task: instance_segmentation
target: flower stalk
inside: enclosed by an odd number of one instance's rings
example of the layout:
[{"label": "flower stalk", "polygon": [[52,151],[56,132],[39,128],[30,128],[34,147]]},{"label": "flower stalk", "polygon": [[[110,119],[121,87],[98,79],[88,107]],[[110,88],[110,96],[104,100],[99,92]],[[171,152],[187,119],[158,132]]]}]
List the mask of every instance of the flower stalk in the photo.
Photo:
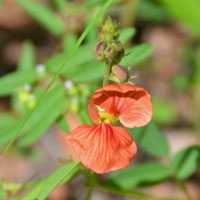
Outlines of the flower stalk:
[{"label": "flower stalk", "polygon": [[106,64],[104,76],[103,82],[103,86],[109,85],[110,81],[110,74],[111,72],[112,62],[109,62],[109,60]]}]

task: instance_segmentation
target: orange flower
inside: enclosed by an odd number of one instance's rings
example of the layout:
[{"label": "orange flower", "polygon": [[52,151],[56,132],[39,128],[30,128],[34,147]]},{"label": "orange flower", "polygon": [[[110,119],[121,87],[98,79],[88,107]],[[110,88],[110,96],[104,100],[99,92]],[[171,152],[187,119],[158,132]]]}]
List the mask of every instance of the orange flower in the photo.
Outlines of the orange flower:
[{"label": "orange flower", "polygon": [[118,126],[112,126],[118,122],[120,122],[124,127],[131,128],[144,126],[151,120],[153,112],[150,94],[144,89],[136,86],[128,85],[109,85],[102,88],[98,89],[88,103],[88,109],[91,119],[97,126],[87,125],[82,125],[72,131],[67,137],[67,148],[69,153],[73,159],[79,160],[87,167],[98,173],[103,173],[127,167],[135,156],[137,149],[135,142],[133,139],[125,129]]}]

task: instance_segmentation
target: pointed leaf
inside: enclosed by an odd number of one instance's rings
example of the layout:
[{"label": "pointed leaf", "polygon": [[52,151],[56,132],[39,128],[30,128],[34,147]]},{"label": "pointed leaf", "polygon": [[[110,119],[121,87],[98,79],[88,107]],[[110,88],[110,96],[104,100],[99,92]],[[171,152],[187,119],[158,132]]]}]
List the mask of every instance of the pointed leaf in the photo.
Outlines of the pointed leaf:
[{"label": "pointed leaf", "polygon": [[128,29],[124,29],[120,31],[120,34],[119,39],[122,43],[123,44],[127,43],[128,41],[132,39],[136,32],[137,31],[133,28],[126,28]]},{"label": "pointed leaf", "polygon": [[31,16],[38,22],[45,27],[51,32],[56,35],[59,35],[63,33],[64,31],[64,25],[61,19],[49,8],[39,3],[33,1],[23,0],[17,0],[17,1],[22,8]]},{"label": "pointed leaf", "polygon": [[140,63],[150,56],[153,52],[154,50],[154,46],[150,44],[141,44],[143,45],[138,45],[133,47],[133,48],[128,49],[126,53],[130,53],[128,55],[124,57],[121,63],[122,65],[127,66],[131,66],[136,65]]},{"label": "pointed leaf", "polygon": [[187,178],[191,176],[194,173],[198,166],[200,162],[200,147],[194,146],[185,149],[177,153],[173,158],[172,163],[172,167],[174,168],[177,178],[182,179],[182,180]]},{"label": "pointed leaf", "polygon": [[139,186],[144,186],[153,184],[158,183],[167,179],[170,177],[171,173],[169,168],[159,163],[153,162],[148,162],[150,163],[146,163],[127,168],[120,171],[113,175],[106,181],[106,185],[113,186],[117,187],[124,190],[130,190]]},{"label": "pointed leaf", "polygon": [[76,173],[77,175],[78,169],[79,171],[78,167],[79,163],[77,162],[73,162],[66,165],[62,166],[49,176],[44,183],[36,199],[40,200],[44,200],[53,190],[55,188],[61,184],[65,183],[71,180]]},{"label": "pointed leaf", "polygon": [[35,62],[35,50],[34,46],[30,41],[26,41],[25,43],[24,41],[23,47],[22,54],[21,52],[20,60],[18,65],[18,69],[21,70],[26,70],[34,68]]},{"label": "pointed leaf", "polygon": [[169,149],[168,148],[168,143],[163,133],[159,130],[157,126],[151,122],[149,124],[143,127],[130,129],[132,135],[136,141],[141,147],[145,151],[155,156],[167,156],[168,154]]},{"label": "pointed leaf", "polygon": [[0,96],[7,96],[12,94],[17,91],[17,88],[24,85],[25,84],[31,84],[35,82],[37,78],[37,74],[35,70],[33,69],[28,69],[30,70],[21,71],[17,71],[4,76],[1,78],[0,79]]}]

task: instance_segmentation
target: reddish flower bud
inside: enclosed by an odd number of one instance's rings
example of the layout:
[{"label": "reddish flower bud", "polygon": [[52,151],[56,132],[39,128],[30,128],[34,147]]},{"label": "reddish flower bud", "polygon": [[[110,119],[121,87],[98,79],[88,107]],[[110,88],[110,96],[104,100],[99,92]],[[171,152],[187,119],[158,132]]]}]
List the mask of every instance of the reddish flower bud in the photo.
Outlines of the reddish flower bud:
[{"label": "reddish flower bud", "polygon": [[107,46],[105,42],[101,42],[97,45],[96,49],[95,54],[96,59],[100,62],[104,62],[105,60],[105,56],[104,51],[106,47]]},{"label": "reddish flower bud", "polygon": [[120,65],[113,65],[112,67],[112,71],[115,76],[119,79],[121,83],[126,82],[128,79],[128,70],[122,66]]}]

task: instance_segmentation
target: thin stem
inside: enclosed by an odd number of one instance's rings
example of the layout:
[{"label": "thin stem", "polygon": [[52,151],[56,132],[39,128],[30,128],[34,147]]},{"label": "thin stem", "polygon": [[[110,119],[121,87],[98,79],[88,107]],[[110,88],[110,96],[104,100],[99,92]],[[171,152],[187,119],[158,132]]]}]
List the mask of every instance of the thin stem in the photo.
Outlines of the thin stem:
[{"label": "thin stem", "polygon": [[173,197],[175,198],[169,197],[159,197],[151,195],[138,192],[132,191],[133,192],[126,191],[122,191],[117,189],[111,188],[106,187],[101,185],[96,185],[96,189],[97,188],[104,191],[109,192],[113,194],[124,196],[132,198],[142,199],[149,200],[182,200],[178,198],[177,198]]},{"label": "thin stem", "polygon": [[106,63],[105,74],[104,72],[103,86],[105,86],[109,84],[110,82],[110,75],[112,64],[112,62],[107,61]]},{"label": "thin stem", "polygon": [[179,187],[184,193],[188,200],[193,200],[188,190],[187,191],[187,187],[186,187],[184,182],[182,180],[178,179],[174,176],[174,178],[177,183],[177,184]]},{"label": "thin stem", "polygon": [[98,185],[98,182],[95,176],[94,177],[94,173],[93,175],[90,170],[86,168],[82,165],[82,170],[84,175],[90,182],[92,186],[97,185]]},{"label": "thin stem", "polygon": [[181,180],[176,177],[176,173],[173,168],[171,164],[172,160],[171,162],[171,157],[170,155],[168,156],[169,168],[170,168],[172,173],[172,177],[177,184],[177,185],[183,192],[187,198],[187,200],[193,200],[188,190],[187,191],[187,187],[185,185],[184,181]]},{"label": "thin stem", "polygon": [[90,200],[92,196],[94,189],[94,187],[90,187],[87,195],[85,200]]},{"label": "thin stem", "polygon": [[99,184],[97,180],[91,172],[91,171],[87,169],[83,166],[83,172],[85,176],[90,182],[90,184],[88,186],[94,190],[95,188],[101,190],[114,194],[128,197],[133,198],[141,199],[146,200],[181,200],[183,199],[168,197],[158,197],[156,196],[143,193],[134,191],[122,191],[118,189],[107,187]]}]

